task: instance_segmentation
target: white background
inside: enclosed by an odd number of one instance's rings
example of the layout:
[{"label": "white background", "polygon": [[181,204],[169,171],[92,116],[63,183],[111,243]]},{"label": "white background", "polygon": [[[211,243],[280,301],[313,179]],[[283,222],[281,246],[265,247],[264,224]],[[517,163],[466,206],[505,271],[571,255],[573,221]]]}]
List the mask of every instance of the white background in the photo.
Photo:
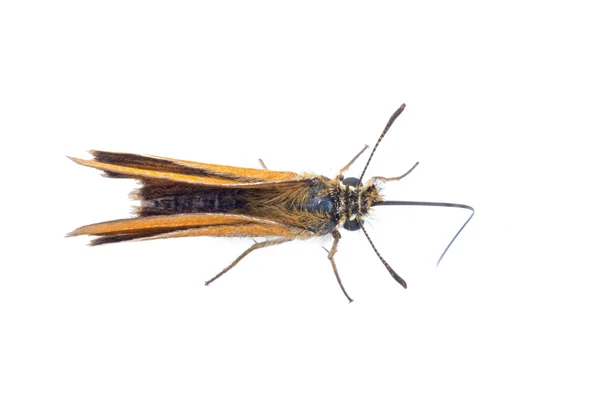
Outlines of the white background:
[{"label": "white background", "polygon": [[[152,1],[54,2],[8,1],[0,6],[0,95],[2,243],[0,275],[0,397],[4,399],[257,398],[423,399],[428,398],[598,398],[599,356],[598,154],[599,106],[598,18],[592,2],[324,2],[304,2],[295,6],[282,2],[158,2]],[[422,163],[406,180],[386,186],[388,199],[463,202],[478,209],[474,219],[437,269],[434,261],[469,213],[460,210],[402,207],[379,209],[367,227],[382,254],[408,283],[407,291],[391,279],[360,232],[344,232],[337,259],[342,279],[355,302],[349,305],[339,290],[322,246],[331,244],[327,239],[293,243],[257,252],[208,288],[202,285],[252,243],[249,239],[195,238],[89,247],[86,239],[62,237],[79,225],[129,216],[131,181],[105,179],[96,171],[73,164],[65,155],[85,156],[88,149],[124,151],[257,168],[259,156],[272,169],[312,172],[332,176],[366,143],[373,144],[390,115],[404,101],[408,107],[383,142],[367,175],[399,175],[417,161]],[[365,156],[349,174],[359,175]]]}]

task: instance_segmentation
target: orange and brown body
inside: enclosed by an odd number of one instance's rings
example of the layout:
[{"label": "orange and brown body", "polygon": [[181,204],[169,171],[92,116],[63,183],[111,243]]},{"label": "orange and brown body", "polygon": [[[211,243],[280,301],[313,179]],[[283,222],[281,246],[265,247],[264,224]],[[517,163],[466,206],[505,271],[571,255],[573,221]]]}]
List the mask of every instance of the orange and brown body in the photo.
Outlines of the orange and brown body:
[{"label": "orange and brown body", "polygon": [[[341,237],[340,228],[352,231],[362,229],[378,256],[394,279],[406,288],[406,282],[395,273],[375,248],[362,224],[372,207],[379,205],[422,205],[464,208],[472,210],[469,206],[446,203],[404,202],[384,202],[376,183],[402,179],[408,173],[396,178],[374,177],[363,185],[360,178],[344,178],[343,173],[367,148],[366,147],[346,165],[335,178],[331,179],[319,175],[226,166],[126,153],[92,151],[93,160],[71,158],[76,163],[101,170],[109,177],[137,179],[142,186],[133,192],[133,197],[140,201],[136,217],[82,226],[68,236],[87,235],[97,236],[90,244],[95,245],[128,241],[194,236],[238,237],[266,237],[265,241],[255,243],[226,268],[206,283],[209,284],[234,266],[243,258],[254,250],[294,240],[331,235],[334,241],[328,256],[339,284],[347,298],[351,301],[342,284],[333,258]],[[371,154],[367,166],[379,143],[391,125],[404,109],[403,104],[391,117]]]},{"label": "orange and brown body", "polygon": [[[322,176],[205,164],[133,154],[93,151],[94,160],[71,159],[77,163],[103,170],[108,177],[138,179],[142,186],[133,192],[133,197],[141,202],[137,210],[138,217],[84,226],[75,230],[71,235],[92,235],[100,237],[90,243],[94,245],[132,240],[187,236],[274,237],[298,238],[302,239],[330,234],[349,217],[351,190],[338,178],[332,180]],[[364,209],[370,208],[369,202],[382,201],[377,189],[374,185],[366,191]]]}]

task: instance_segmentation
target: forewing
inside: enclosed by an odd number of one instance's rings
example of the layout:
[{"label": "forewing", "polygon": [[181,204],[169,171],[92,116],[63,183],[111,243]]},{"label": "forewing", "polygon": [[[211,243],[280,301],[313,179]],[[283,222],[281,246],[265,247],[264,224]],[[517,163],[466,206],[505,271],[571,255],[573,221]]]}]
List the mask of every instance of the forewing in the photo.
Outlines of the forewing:
[{"label": "forewing", "polygon": [[103,170],[107,176],[116,178],[157,179],[210,186],[222,186],[235,187],[258,186],[266,183],[270,184],[301,180],[304,176],[291,172],[285,172],[227,166],[164,158],[126,153],[119,153],[99,151],[92,151],[93,160],[85,160],[77,158],[70,158],[75,162],[82,165]]},{"label": "forewing", "polygon": [[143,240],[175,237],[198,236],[243,237],[275,237],[300,238],[311,237],[312,233],[301,228],[273,221],[241,215],[223,214],[179,214],[179,215],[144,217],[109,221],[80,227],[67,236],[89,235],[101,237],[92,241],[92,245],[144,239]]}]

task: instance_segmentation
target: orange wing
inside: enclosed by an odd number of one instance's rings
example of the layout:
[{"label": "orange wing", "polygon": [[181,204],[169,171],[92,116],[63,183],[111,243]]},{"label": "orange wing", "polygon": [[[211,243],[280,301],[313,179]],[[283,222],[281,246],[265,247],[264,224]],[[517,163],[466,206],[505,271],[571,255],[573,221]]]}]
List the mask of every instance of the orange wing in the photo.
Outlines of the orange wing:
[{"label": "orange wing", "polygon": [[68,236],[91,235],[101,237],[92,241],[90,245],[95,245],[133,240],[142,240],[177,237],[198,236],[243,237],[284,237],[292,239],[297,238],[308,238],[314,236],[311,232],[297,227],[268,220],[241,215],[223,214],[177,214],[179,215],[145,217],[117,220],[98,223],[81,227],[68,234]]},{"label": "orange wing", "polygon": [[114,177],[142,179],[156,179],[210,186],[244,187],[251,186],[261,186],[267,183],[272,184],[284,183],[306,179],[303,175],[295,173],[218,165],[127,153],[120,153],[97,151],[90,151],[94,157],[93,161],[70,157],[70,159],[79,164],[103,170],[110,177]]}]

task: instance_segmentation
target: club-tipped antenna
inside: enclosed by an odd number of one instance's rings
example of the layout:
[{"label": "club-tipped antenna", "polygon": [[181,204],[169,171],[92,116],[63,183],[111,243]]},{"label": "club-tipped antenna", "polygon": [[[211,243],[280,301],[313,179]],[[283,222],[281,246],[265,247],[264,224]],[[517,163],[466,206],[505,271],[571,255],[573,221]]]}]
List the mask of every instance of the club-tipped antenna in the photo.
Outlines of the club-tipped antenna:
[{"label": "club-tipped antenna", "polygon": [[376,254],[384,265],[392,277],[406,289],[407,285],[405,281],[396,273],[380,254],[372,241],[365,228],[362,222],[358,219],[356,219],[365,235],[372,247]]},{"label": "club-tipped antenna", "polygon": [[359,182],[362,182],[362,180],[373,156],[379,144],[398,116],[402,113],[406,105],[407,104],[402,104],[392,115],[386,125],[382,133],[374,146],[372,151],[362,172],[359,179]]},{"label": "club-tipped antenna", "polygon": [[[437,261],[436,265],[439,265],[442,260],[451,246],[459,235],[470,221],[474,215],[474,208],[468,205],[454,203],[436,202],[407,201],[383,201],[374,203],[373,206],[390,205],[418,206],[443,207],[460,208],[470,210],[471,214],[454,236],[445,249]],[[367,234],[367,238],[370,240]],[[375,250],[378,255],[377,250]],[[371,243],[373,247],[374,248],[373,244]]]}]

